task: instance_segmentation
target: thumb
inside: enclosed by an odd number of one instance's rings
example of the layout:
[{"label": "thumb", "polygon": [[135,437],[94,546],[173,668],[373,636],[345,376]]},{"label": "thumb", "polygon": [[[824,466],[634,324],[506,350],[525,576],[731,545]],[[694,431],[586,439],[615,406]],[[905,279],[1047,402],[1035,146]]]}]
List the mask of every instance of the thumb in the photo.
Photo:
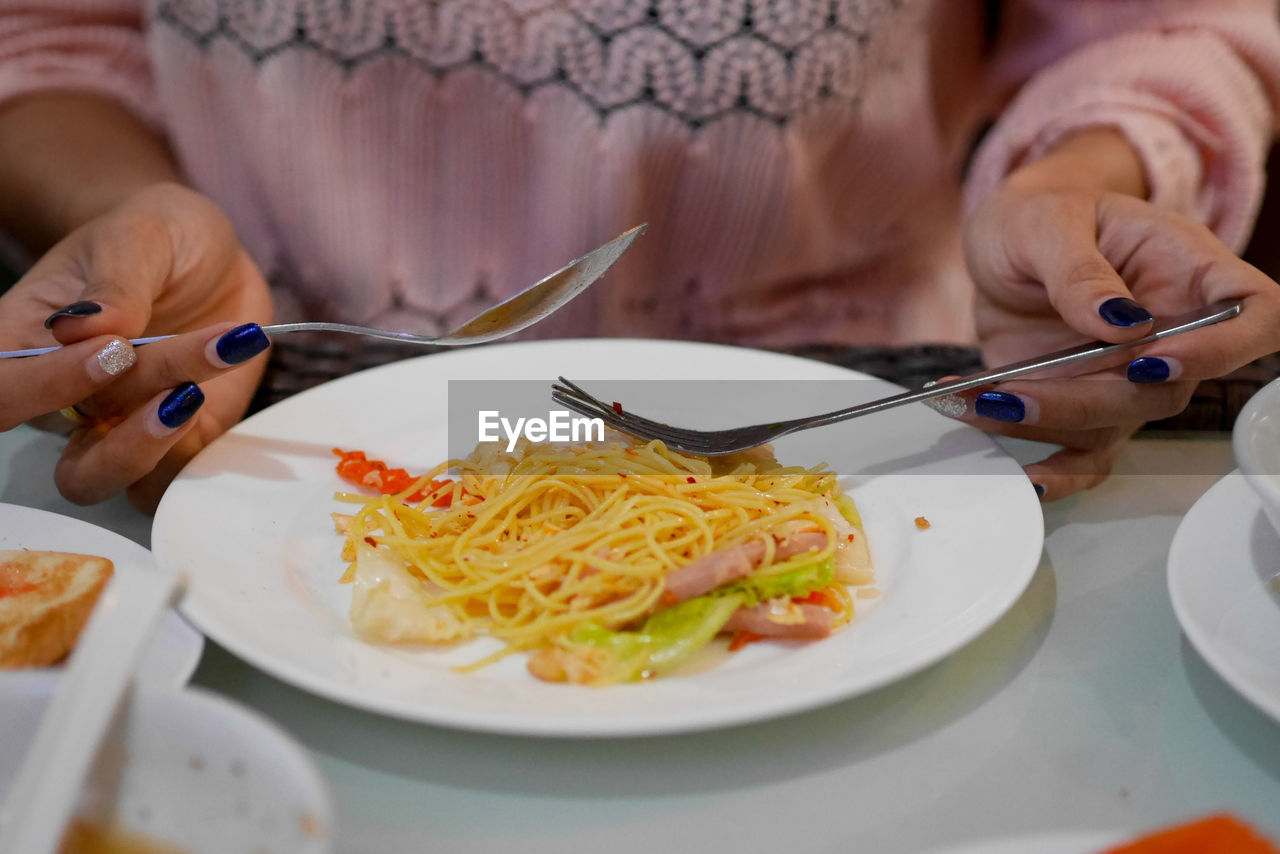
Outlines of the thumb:
[{"label": "thumb", "polygon": [[66,345],[104,334],[134,337],[142,335],[150,322],[153,304],[165,287],[172,268],[172,245],[168,230],[158,223],[137,222],[138,216],[108,216],[76,232],[50,251],[27,276],[45,278],[49,292],[75,297],[47,316],[44,324],[61,344]]},{"label": "thumb", "polygon": [[1097,224],[1092,218],[1086,221],[1071,222],[1053,234],[1035,242],[1026,254],[1026,261],[1032,275],[1040,281],[1052,306],[1066,324],[1087,337],[1114,342],[1133,340],[1147,333],[1154,316],[1137,302],[1122,278],[1097,247]]}]

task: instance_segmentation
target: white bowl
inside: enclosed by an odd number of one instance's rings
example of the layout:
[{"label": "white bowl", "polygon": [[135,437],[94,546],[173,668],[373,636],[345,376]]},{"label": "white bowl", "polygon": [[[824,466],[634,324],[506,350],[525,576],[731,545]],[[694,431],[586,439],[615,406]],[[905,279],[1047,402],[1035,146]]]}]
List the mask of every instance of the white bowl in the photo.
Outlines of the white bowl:
[{"label": "white bowl", "polygon": [[1261,501],[1263,508],[1278,532],[1280,532],[1280,380],[1275,380],[1264,387],[1249,400],[1238,417],[1233,430],[1233,449],[1238,466]]},{"label": "white bowl", "polygon": [[[100,826],[115,825],[194,854],[328,854],[332,841],[332,798],[326,781],[304,749],[267,719],[208,691],[188,690],[137,690],[107,736],[82,792],[76,815],[88,823]],[[37,674],[4,687],[0,700],[0,798],[4,798],[55,687],[55,675]]]}]

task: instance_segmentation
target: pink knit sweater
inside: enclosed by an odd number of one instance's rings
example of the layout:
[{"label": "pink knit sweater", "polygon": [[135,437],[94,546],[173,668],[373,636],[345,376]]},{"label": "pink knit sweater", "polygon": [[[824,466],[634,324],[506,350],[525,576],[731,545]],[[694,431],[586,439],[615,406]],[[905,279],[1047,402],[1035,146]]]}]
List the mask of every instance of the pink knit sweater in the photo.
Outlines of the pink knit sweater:
[{"label": "pink knit sweater", "polygon": [[[1280,91],[1280,36],[1273,2],[1258,0],[729,0],[0,0],[0,99],[45,88],[107,93],[166,131],[192,184],[220,203],[275,286],[282,314],[434,331],[455,322],[636,223],[649,221],[651,230],[587,297],[538,328],[538,334],[669,336],[773,346],[810,342],[863,344],[970,341],[972,290],[957,251],[962,207],[983,198],[1010,168],[1081,126],[1111,125],[1129,136],[1147,167],[1153,202],[1200,217],[1236,248],[1245,241],[1260,197],[1263,157]],[[976,129],[985,115],[998,117],[960,183]]]}]

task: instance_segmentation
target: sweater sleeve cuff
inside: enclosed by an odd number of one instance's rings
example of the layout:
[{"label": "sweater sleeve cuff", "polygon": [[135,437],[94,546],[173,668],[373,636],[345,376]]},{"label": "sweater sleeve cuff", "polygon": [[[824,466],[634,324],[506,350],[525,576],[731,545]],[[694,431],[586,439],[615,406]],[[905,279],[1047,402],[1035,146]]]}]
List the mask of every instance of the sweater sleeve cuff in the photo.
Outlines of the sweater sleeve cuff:
[{"label": "sweater sleeve cuff", "polygon": [[38,92],[67,91],[96,94],[117,101],[150,126],[160,129],[162,120],[143,34],[129,25],[82,22],[48,12],[48,19],[43,15],[18,15],[0,22],[0,102]]},{"label": "sweater sleeve cuff", "polygon": [[[1183,213],[1209,225],[1224,242],[1238,251],[1247,240],[1261,197],[1264,146],[1270,115],[1256,78],[1241,86],[1242,62],[1212,36],[1136,34],[1089,47],[1042,71],[1018,96],[977,152],[966,187],[966,210],[972,210],[998,186],[1003,177],[1021,164],[1041,156],[1070,134],[1089,127],[1109,127],[1123,134],[1143,162],[1152,203]],[[1185,67],[1177,67],[1169,53],[1180,46]],[[1213,61],[1214,73],[1198,74],[1201,63]],[[1098,80],[1097,68],[1109,68],[1106,80]]]}]

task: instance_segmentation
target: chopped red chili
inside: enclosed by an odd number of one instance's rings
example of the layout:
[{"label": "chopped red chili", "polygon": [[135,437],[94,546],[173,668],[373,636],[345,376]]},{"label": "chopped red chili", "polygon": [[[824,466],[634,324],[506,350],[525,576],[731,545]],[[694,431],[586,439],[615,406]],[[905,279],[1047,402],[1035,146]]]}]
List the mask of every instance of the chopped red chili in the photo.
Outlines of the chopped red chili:
[{"label": "chopped red chili", "polygon": [[[422,476],[411,476],[404,468],[390,469],[386,463],[379,460],[369,460],[363,451],[345,451],[334,447],[332,452],[341,459],[334,469],[344,479],[354,484],[371,488],[383,494],[392,495],[402,493]],[[405,498],[412,503],[423,501],[432,494],[445,487],[450,487],[432,502],[433,507],[447,507],[451,505],[454,493],[452,486],[453,482],[448,480],[431,480]]]}]

